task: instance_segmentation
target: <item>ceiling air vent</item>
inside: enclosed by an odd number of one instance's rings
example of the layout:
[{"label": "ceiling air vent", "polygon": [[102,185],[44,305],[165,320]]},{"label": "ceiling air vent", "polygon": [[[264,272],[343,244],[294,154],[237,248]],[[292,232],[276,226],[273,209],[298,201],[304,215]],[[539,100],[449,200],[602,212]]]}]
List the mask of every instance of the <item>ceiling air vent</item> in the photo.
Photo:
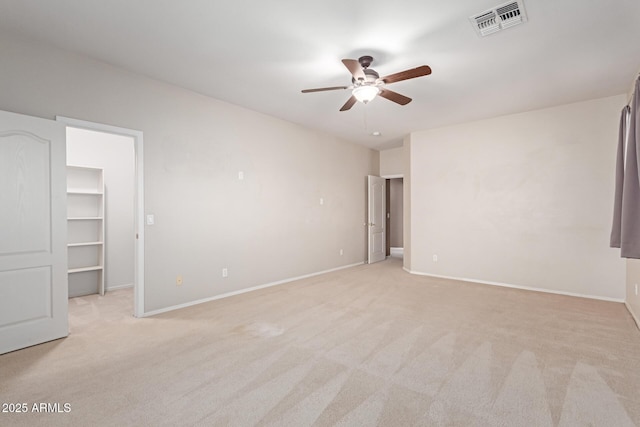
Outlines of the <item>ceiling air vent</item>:
[{"label": "ceiling air vent", "polygon": [[522,0],[517,0],[500,5],[469,18],[475,30],[479,36],[483,37],[507,28],[523,23],[527,21],[527,17]]}]

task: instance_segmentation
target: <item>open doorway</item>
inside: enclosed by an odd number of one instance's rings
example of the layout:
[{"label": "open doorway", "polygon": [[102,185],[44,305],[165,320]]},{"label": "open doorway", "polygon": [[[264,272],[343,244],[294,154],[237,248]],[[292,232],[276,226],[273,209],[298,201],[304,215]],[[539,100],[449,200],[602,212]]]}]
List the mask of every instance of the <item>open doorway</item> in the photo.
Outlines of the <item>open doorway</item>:
[{"label": "open doorway", "polygon": [[[69,298],[107,292],[125,288],[133,288],[134,280],[134,208],[135,186],[134,143],[133,137],[72,127],[66,128],[67,177],[73,188],[87,188],[96,192],[69,192],[67,198],[68,210],[82,210],[82,204],[92,204],[93,210],[85,216],[75,216],[80,220],[69,220]],[[83,265],[96,265],[96,270],[89,270]],[[74,268],[81,271],[72,274]],[[77,235],[84,231],[86,236]]]},{"label": "open doorway", "polygon": [[386,192],[386,255],[393,257],[402,258],[404,253],[403,234],[403,177],[387,178]]},{"label": "open doorway", "polygon": [[[69,221],[69,239],[89,242],[93,244],[72,242],[69,246],[69,268],[72,268],[73,255],[81,263],[83,257],[89,257],[92,263],[97,255],[102,257],[97,270],[69,275],[69,297],[101,293],[100,282],[101,278],[104,292],[133,288],[133,313],[137,318],[144,315],[143,293],[144,289],[143,249],[144,245],[143,225],[142,132],[66,118],[58,117],[58,121],[66,122],[68,181],[74,177],[88,176],[89,180],[97,178],[101,186],[95,199],[97,214]],[[91,237],[72,235],[78,231],[90,227],[95,215],[96,225],[104,228],[96,232],[95,243]],[[73,206],[74,197],[68,196],[69,209],[79,209]]]}]

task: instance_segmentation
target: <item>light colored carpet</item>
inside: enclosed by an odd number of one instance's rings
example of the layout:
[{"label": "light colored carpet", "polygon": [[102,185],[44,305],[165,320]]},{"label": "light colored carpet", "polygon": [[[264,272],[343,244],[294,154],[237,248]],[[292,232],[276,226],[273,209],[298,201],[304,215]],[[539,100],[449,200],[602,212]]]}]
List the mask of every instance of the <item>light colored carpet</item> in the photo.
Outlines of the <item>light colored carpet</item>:
[{"label": "light colored carpet", "polygon": [[54,426],[59,425],[142,425],[376,426],[444,425],[455,426],[631,426],[640,424],[640,333],[622,304],[413,276],[401,270],[401,260],[393,259],[369,266],[357,267],[143,319],[131,318],[132,292],[116,291],[106,295],[77,298],[70,301],[71,335],[65,339],[0,356],[0,401],[6,403],[70,403],[71,413],[0,414],[0,425]]}]

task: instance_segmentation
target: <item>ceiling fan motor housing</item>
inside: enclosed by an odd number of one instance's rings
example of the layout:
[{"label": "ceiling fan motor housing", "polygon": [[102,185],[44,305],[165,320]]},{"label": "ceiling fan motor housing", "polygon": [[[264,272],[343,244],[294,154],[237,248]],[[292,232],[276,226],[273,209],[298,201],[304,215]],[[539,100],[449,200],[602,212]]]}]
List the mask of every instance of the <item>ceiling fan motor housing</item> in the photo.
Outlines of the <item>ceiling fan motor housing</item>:
[{"label": "ceiling fan motor housing", "polygon": [[379,78],[379,75],[375,70],[366,68],[363,71],[365,75],[365,79],[364,81],[360,80],[356,80],[356,79],[352,77],[352,83],[358,86],[361,85],[374,85]]},{"label": "ceiling fan motor housing", "polygon": [[358,60],[363,69],[367,69],[373,61],[373,57],[371,56],[361,56]]}]

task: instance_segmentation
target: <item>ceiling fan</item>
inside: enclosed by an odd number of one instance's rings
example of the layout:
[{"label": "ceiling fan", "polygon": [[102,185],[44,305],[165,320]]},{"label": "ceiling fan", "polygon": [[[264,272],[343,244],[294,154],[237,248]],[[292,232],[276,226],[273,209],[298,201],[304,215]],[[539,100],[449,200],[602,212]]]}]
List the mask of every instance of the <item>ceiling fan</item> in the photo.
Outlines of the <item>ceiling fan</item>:
[{"label": "ceiling fan", "polygon": [[352,89],[352,95],[342,107],[339,111],[344,111],[348,110],[358,101],[365,104],[374,99],[377,95],[401,105],[407,105],[412,99],[393,91],[386,89],[385,85],[431,74],[431,68],[426,65],[388,75],[384,77],[380,78],[378,73],[369,67],[373,61],[373,57],[369,56],[362,56],[358,60],[350,59],[342,59],[343,63],[352,75],[352,84],[348,86],[342,86],[308,89],[302,90],[303,93],[337,90]]}]

